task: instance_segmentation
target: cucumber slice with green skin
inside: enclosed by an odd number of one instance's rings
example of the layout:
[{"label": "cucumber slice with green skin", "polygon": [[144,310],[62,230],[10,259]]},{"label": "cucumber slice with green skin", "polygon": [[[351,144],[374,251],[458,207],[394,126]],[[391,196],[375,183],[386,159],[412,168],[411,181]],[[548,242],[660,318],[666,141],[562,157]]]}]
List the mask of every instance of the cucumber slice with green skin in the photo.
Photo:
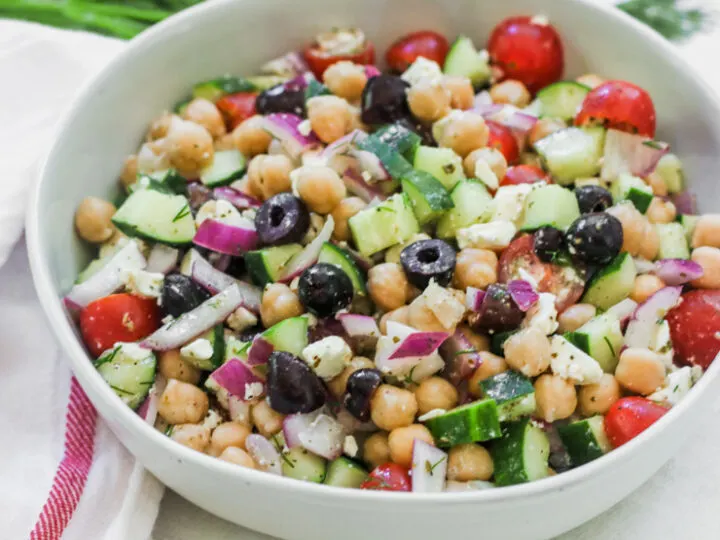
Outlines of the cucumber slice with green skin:
[{"label": "cucumber slice with green skin", "polygon": [[678,222],[682,225],[685,232],[687,242],[690,243],[696,226],[700,216],[683,214],[678,217]]},{"label": "cucumber slice with green skin", "polygon": [[246,79],[256,90],[261,92],[268,89],[283,83],[289,80],[285,77],[270,75],[262,75],[260,76],[253,76]]},{"label": "cucumber slice with green skin", "polygon": [[114,348],[104,352],[94,363],[98,372],[123,402],[133,409],[137,408],[147,396],[150,388],[154,383],[157,363],[155,355],[151,350],[142,348],[133,343],[118,343]]},{"label": "cucumber slice with green skin", "polygon": [[201,359],[188,356],[183,356],[184,360],[198,369],[205,371],[211,371],[223,364],[225,358],[226,350],[224,332],[224,328],[223,324],[218,324],[199,337],[199,338],[208,340],[211,344],[213,348],[213,355],[208,359]]},{"label": "cucumber slice with green skin", "polygon": [[658,259],[690,259],[690,251],[685,229],[681,223],[674,222],[663,224],[655,224],[656,229],[659,237],[659,243]]},{"label": "cucumber slice with green skin", "polygon": [[554,133],[536,142],[534,146],[537,152],[542,158],[546,168],[552,175],[557,183],[561,185],[568,185],[573,183],[576,179],[596,176],[600,170],[605,134],[605,129],[601,127],[582,128],[572,127]]},{"label": "cucumber slice with green skin", "polygon": [[286,245],[247,252],[244,257],[247,271],[252,282],[259,287],[263,287],[269,283],[273,283],[279,278],[287,263],[291,258],[302,250],[302,246],[298,244],[288,244]]},{"label": "cucumber slice with green skin", "polygon": [[99,271],[108,263],[109,257],[104,257],[106,258],[92,260],[78,275],[75,281],[76,284],[82,283],[94,275]]},{"label": "cucumber slice with green skin", "polygon": [[471,39],[465,36],[459,36],[451,46],[445,60],[443,70],[445,74],[468,77],[474,86],[480,86],[488,82],[491,77],[491,72],[488,55],[478,52]]},{"label": "cucumber slice with green skin", "polygon": [[685,181],[682,163],[676,154],[666,154],[658,162],[655,172],[660,175],[670,193],[678,193],[684,190]]},{"label": "cucumber slice with green skin", "polygon": [[203,98],[214,102],[226,95],[242,92],[253,92],[257,91],[256,85],[244,78],[231,76],[223,76],[212,80],[202,82],[195,85],[192,92],[193,98]]},{"label": "cucumber slice with green skin", "polygon": [[565,426],[558,426],[558,433],[567,451],[573,466],[579,466],[598,458],[609,452],[612,448],[605,433],[604,426],[604,418],[601,414],[593,417],[571,423]]},{"label": "cucumber slice with green skin", "polygon": [[541,105],[541,117],[559,118],[567,121],[573,119],[576,115],[590,89],[585,85],[572,81],[563,81],[549,85],[538,92],[537,99]]},{"label": "cucumber slice with green skin", "polygon": [[493,209],[492,198],[483,184],[474,180],[465,180],[457,183],[450,195],[454,208],[448,210],[438,223],[436,233],[439,238],[454,238],[458,230],[474,224],[484,222],[490,219]]},{"label": "cucumber slice with green skin", "polygon": [[532,423],[528,417],[519,421],[505,424],[503,426],[501,439],[492,443],[490,450],[493,459],[495,482],[497,486],[506,486],[538,480],[548,476],[548,463],[550,451],[550,447],[548,438],[544,431]]},{"label": "cucumber slice with green skin", "polygon": [[437,179],[428,173],[423,171],[414,171],[401,179],[401,183],[403,191],[408,196],[411,203],[418,222],[421,226],[430,223],[434,222],[438,219],[448,210],[454,207],[452,200],[449,193]]},{"label": "cucumber slice with green skin", "polygon": [[524,218],[520,229],[524,231],[532,231],[545,226],[551,226],[564,231],[580,216],[580,212],[576,197],[572,191],[557,185],[548,185],[536,189],[530,192],[525,201]]},{"label": "cucumber slice with green skin", "polygon": [[502,332],[494,334],[491,336],[490,351],[494,354],[500,356],[504,356],[504,343],[514,334],[519,330],[512,330],[510,331]]},{"label": "cucumber slice with green skin", "polygon": [[413,169],[409,162],[397,148],[382,141],[375,133],[362,141],[357,142],[358,148],[376,155],[389,175],[394,179],[398,179],[405,175],[409,174]]},{"label": "cucumber slice with green skin", "polygon": [[309,78],[307,82],[307,86],[305,90],[305,99],[306,101],[314,97],[325,95],[329,95],[331,93],[329,89],[323,84],[314,78]]},{"label": "cucumber slice with green skin", "polygon": [[485,441],[501,437],[501,431],[497,403],[492,399],[480,400],[451,410],[443,414],[427,420],[425,424],[432,434],[439,447],[450,447],[460,444]]},{"label": "cucumber slice with green skin", "polygon": [[566,333],[564,337],[574,345],[595,359],[606,373],[614,373],[624,341],[619,319],[612,313],[608,312],[595,317],[573,332]]},{"label": "cucumber slice with green skin", "polygon": [[138,237],[174,246],[184,246],[191,243],[196,231],[195,222],[187,198],[181,195],[173,195],[153,190],[140,190],[132,193],[114,215],[112,221],[118,229],[128,236],[133,237]]},{"label": "cucumber slice with green skin", "polygon": [[244,342],[232,336],[228,336],[225,340],[225,347],[223,363],[235,358],[245,361],[247,358],[249,349],[251,345],[251,342]]},{"label": "cucumber slice with green skin", "polygon": [[327,241],[322,247],[317,261],[332,264],[339,267],[347,274],[351,281],[356,294],[367,295],[366,280],[366,276],[358,267],[349,253],[343,249]]},{"label": "cucumber slice with green skin", "polygon": [[276,351],[284,351],[299,356],[308,343],[308,317],[300,316],[283,320],[265,331],[261,336],[272,345]]},{"label": "cucumber slice with green skin", "polygon": [[391,124],[378,129],[372,136],[372,137],[385,144],[411,162],[414,160],[415,153],[421,142],[421,137],[412,131],[401,125],[395,124]]},{"label": "cucumber slice with green skin", "polygon": [[347,457],[341,456],[330,463],[327,468],[327,473],[323,484],[337,487],[354,488],[359,488],[362,483],[368,478],[368,472],[360,465]]},{"label": "cucumber slice with green skin", "polygon": [[602,310],[606,310],[629,296],[632,291],[637,272],[633,258],[627,253],[621,253],[607,266],[594,275],[586,289],[582,302],[594,305]]},{"label": "cucumber slice with green skin", "polygon": [[200,179],[203,184],[209,187],[223,186],[231,183],[242,176],[246,171],[247,161],[243,154],[236,150],[215,151],[213,162],[200,173]]},{"label": "cucumber slice with green skin", "polygon": [[145,188],[154,189],[158,191],[184,195],[187,189],[187,180],[174,169],[166,169],[168,170],[157,171],[145,174],[138,174],[138,179],[136,183],[130,186],[129,190],[133,191],[139,188]]},{"label": "cucumber slice with green skin", "polygon": [[653,189],[639,178],[628,174],[622,174],[611,183],[610,191],[615,203],[625,200],[629,200],[642,214],[646,212],[653,198]]},{"label": "cucumber slice with green skin", "polygon": [[448,190],[452,190],[458,182],[466,179],[463,167],[462,158],[451,149],[447,148],[438,148],[426,146],[419,146],[415,154],[413,165],[417,170],[426,172],[434,177]]},{"label": "cucumber slice with green skin", "polygon": [[496,400],[500,422],[517,420],[524,416],[532,415],[536,408],[535,391],[531,380],[516,371],[509,370],[479,382],[483,397]]},{"label": "cucumber slice with green skin", "polygon": [[406,241],[419,231],[419,225],[414,215],[410,201],[406,194],[396,194],[380,204],[363,210],[349,219],[349,226],[356,245],[362,255],[370,256],[389,247]]},{"label": "cucumber slice with green skin", "polygon": [[327,463],[325,459],[309,452],[301,447],[295,447],[282,454],[282,468],[283,476],[309,482],[317,483],[321,483],[325,480]]}]

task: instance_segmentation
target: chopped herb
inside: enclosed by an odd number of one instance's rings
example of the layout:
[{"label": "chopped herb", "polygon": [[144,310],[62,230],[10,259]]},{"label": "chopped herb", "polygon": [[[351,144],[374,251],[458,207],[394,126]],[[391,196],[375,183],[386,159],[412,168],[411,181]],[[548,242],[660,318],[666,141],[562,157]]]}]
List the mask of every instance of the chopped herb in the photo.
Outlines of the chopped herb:
[{"label": "chopped herb", "polygon": [[435,468],[447,458],[443,457],[436,462],[437,463],[432,464],[428,461],[425,462],[425,468],[427,472],[428,473],[432,475]]},{"label": "chopped herb", "polygon": [[101,366],[106,363],[112,362],[121,349],[122,347],[119,345],[115,347],[111,353],[105,356],[100,357],[95,363],[95,367]]},{"label": "chopped herb", "polygon": [[463,354],[470,354],[479,352],[476,350],[478,349],[472,348],[468,349],[465,349],[457,351],[454,356],[459,356]]},{"label": "chopped herb", "polygon": [[701,30],[708,22],[709,18],[708,13],[700,9],[683,9],[678,6],[678,0],[630,0],[617,5],[617,7],[646,24],[668,39],[675,40],[686,38]]},{"label": "chopped herb", "polygon": [[616,356],[616,353],[608,337],[606,336],[602,337],[609,348],[613,356]]},{"label": "chopped herb", "polygon": [[281,458],[286,464],[292,468],[296,467],[295,466],[295,465],[288,457],[285,452],[280,452],[280,456]]},{"label": "chopped herb", "polygon": [[452,174],[455,170],[455,164],[451,163],[449,163],[442,166],[442,170],[446,173],[448,174]]},{"label": "chopped herb", "polygon": [[118,387],[114,386],[115,385],[110,385],[111,388],[117,392],[120,393],[131,396],[133,393]]},{"label": "chopped herb", "polygon": [[186,204],[175,216],[172,220],[173,223],[185,217],[190,214],[190,208],[188,204]]},{"label": "chopped herb", "polygon": [[168,425],[165,430],[164,433],[165,435],[169,437],[172,435],[173,431],[173,425]]},{"label": "chopped herb", "polygon": [[411,368],[411,369],[409,373],[407,374],[403,380],[403,383],[407,384],[411,384],[415,382],[413,379],[414,372],[417,367],[417,365],[416,365]]},{"label": "chopped herb", "polygon": [[644,141],[642,144],[645,146],[658,150],[662,150],[666,147],[663,143],[656,141],[652,140],[648,140],[650,141]]}]

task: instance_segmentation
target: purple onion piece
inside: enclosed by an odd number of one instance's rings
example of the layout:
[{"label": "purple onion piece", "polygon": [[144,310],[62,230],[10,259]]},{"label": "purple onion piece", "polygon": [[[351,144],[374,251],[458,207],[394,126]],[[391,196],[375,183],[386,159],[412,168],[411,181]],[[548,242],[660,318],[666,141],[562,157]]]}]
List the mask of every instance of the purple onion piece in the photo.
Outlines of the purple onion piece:
[{"label": "purple onion piece", "polygon": [[206,219],[198,228],[193,241],[195,244],[220,253],[235,256],[254,249],[257,245],[258,238],[257,233],[254,229],[237,227],[212,219]]},{"label": "purple onion piece", "polygon": [[703,268],[695,261],[683,259],[663,259],[655,262],[653,273],[668,285],[673,286],[681,285],[702,277],[703,273]]},{"label": "purple onion piece", "polygon": [[513,280],[508,283],[508,290],[511,296],[517,305],[523,312],[527,312],[539,299],[539,295],[533,288],[531,284],[523,280]]}]

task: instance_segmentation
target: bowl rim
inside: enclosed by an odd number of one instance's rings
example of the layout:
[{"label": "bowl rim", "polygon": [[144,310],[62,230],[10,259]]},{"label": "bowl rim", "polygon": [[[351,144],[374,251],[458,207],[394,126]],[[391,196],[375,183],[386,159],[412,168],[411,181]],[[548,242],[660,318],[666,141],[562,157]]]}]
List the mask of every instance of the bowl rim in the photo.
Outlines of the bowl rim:
[{"label": "bowl rim", "polygon": [[[57,158],[59,137],[67,130],[75,116],[80,114],[84,100],[102,86],[105,77],[129,57],[151,45],[160,36],[182,26],[200,13],[220,12],[239,0],[216,0],[193,6],[153,26],[134,39],[102,69],[83,85],[58,124],[52,146],[43,162],[30,198],[26,220],[26,240],[31,271],[36,292],[46,318],[56,338],[69,358],[70,367],[82,386],[90,385],[114,410],[115,419],[128,430],[147,440],[158,449],[194,467],[213,469],[217,473],[236,478],[237,484],[252,482],[263,483],[272,488],[292,491],[296,494],[322,498],[328,502],[342,498],[344,504],[356,500],[390,501],[400,506],[422,502],[446,506],[461,502],[502,503],[555,491],[566,490],[627,460],[642,447],[659,437],[662,430],[695,405],[720,376],[720,362],[713,363],[686,397],[652,426],[633,440],[598,459],[574,469],[536,481],[495,489],[461,492],[415,493],[346,489],[300,481],[230,464],[178,444],[145,422],[113,393],[93,367],[91,360],[74,333],[52,281],[47,254],[42,249],[39,206],[43,187],[53,175],[49,165]],[[594,12],[607,15],[651,43],[661,55],[666,55],[675,69],[695,82],[713,109],[708,113],[720,118],[720,103],[714,91],[678,53],[674,46],[653,30],[613,6],[591,0],[559,0],[582,4],[590,17]]]}]

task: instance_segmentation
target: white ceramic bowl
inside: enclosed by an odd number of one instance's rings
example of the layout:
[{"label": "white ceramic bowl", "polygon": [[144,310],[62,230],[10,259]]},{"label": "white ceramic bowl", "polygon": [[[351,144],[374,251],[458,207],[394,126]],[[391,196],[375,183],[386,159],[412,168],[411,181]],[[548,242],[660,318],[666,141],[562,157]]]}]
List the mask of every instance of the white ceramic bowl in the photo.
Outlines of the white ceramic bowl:
[{"label": "white ceramic bowl", "polygon": [[194,82],[225,73],[252,73],[262,62],[302,45],[316,32],[334,26],[351,25],[363,28],[381,51],[396,38],[412,30],[432,28],[451,36],[464,32],[484,44],[492,27],[507,15],[544,13],[563,35],[569,76],[591,72],[635,82],[651,92],[658,110],[659,138],[671,142],[685,162],[689,180],[706,212],[720,202],[720,184],[715,182],[716,156],[720,155],[720,111],[711,93],[662,38],[618,11],[596,5],[590,0],[444,0],[221,0],[201,5],[168,20],[136,39],[86,87],[63,123],[32,199],[27,224],[30,257],[39,298],[83,388],[116,435],[161,481],[197,505],[228,520],[273,535],[292,540],[435,539],[454,534],[479,533],[484,539],[540,539],[563,533],[607,509],[644,482],[675,453],[715,397],[720,363],[713,365],[689,396],[643,435],[599,460],[561,475],[530,484],[473,493],[418,495],[336,489],[291,480],[234,466],[189,450],[150,428],[121,403],[96,372],[59,300],[90,255],[73,233],[73,211],[84,195],[112,196],[124,157],[135,151],[150,119],[185,96]]}]

